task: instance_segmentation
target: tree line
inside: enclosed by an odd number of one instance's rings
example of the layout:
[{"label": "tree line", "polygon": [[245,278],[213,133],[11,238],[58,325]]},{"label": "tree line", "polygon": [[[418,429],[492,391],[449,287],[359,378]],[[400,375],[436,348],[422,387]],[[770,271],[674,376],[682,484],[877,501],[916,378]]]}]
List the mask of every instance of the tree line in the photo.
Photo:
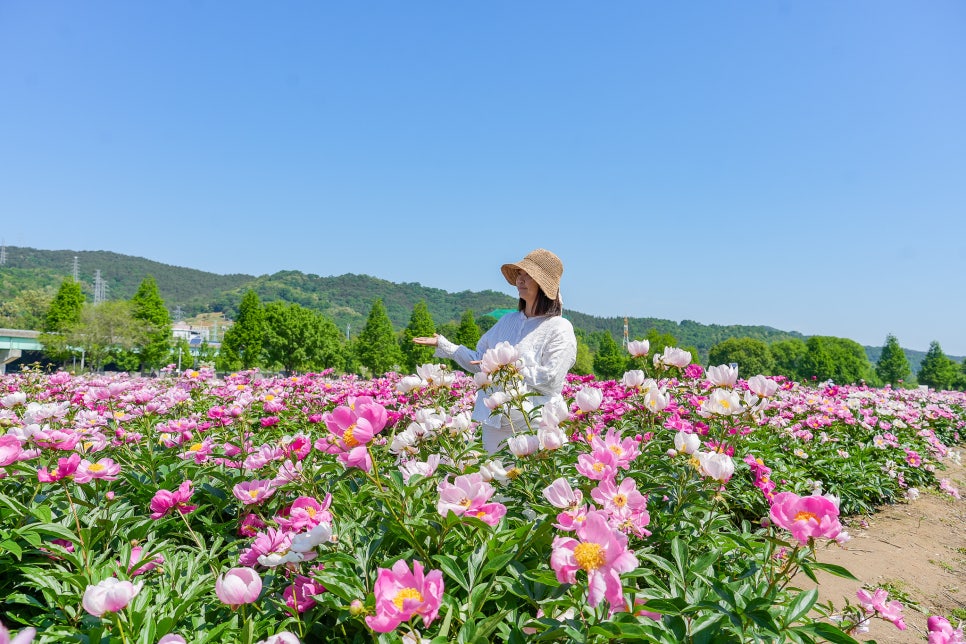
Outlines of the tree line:
[{"label": "tree line", "polygon": [[[407,325],[397,333],[381,297],[373,300],[363,328],[354,337],[344,334],[332,319],[316,310],[280,299],[264,303],[253,289],[243,294],[234,323],[225,333],[218,351],[205,343],[194,356],[186,339],[172,337],[172,321],[153,276],[146,277],[130,300],[114,300],[93,304],[87,301],[79,283],[67,278],[53,297],[30,296],[31,314],[44,329],[40,339],[50,360],[66,365],[80,357],[82,366],[93,370],[106,369],[152,371],[170,364],[189,367],[201,361],[225,372],[253,368],[287,372],[332,371],[377,377],[391,371],[413,373],[419,364],[450,361],[433,358],[433,348],[413,344],[412,338],[440,333],[457,343],[472,347],[497,320],[493,315],[464,311],[461,317],[437,325],[424,299],[412,306]],[[966,366],[946,357],[938,342],[932,342],[915,375],[896,336],[889,334],[874,365],[863,347],[852,340],[828,336],[794,337],[768,342],[758,337],[732,337],[711,346],[706,364],[737,364],[744,378],[758,374],[784,376],[793,380],[911,387],[918,384],[940,389],[966,389]],[[609,330],[590,331],[574,326],[578,344],[574,374],[591,374],[601,379],[617,379],[638,365]],[[673,334],[654,328],[634,338],[648,341],[651,357],[680,344]],[[698,348],[687,346],[694,363],[701,362]]]}]

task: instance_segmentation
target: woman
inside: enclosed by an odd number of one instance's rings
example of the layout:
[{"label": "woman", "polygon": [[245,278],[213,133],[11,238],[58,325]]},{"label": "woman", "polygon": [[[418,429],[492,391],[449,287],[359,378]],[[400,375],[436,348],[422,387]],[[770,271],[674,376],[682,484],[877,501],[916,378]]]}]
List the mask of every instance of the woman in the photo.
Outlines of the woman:
[{"label": "woman", "polygon": [[[559,284],[563,271],[562,262],[556,255],[546,249],[536,249],[519,262],[502,265],[501,270],[508,283],[515,286],[519,294],[518,311],[504,316],[482,336],[474,350],[451,342],[441,335],[413,338],[416,344],[436,347],[435,356],[454,360],[467,371],[480,372],[479,362],[485,352],[504,340],[515,346],[524,358],[523,375],[527,386],[538,395],[530,400],[534,405],[542,404],[561,392],[567,373],[576,360],[576,340],[571,323],[563,318]],[[485,391],[478,392],[472,418],[483,424],[483,447],[491,454],[499,450],[505,441],[523,426],[521,417],[508,418],[504,415],[492,415],[484,403]]]}]

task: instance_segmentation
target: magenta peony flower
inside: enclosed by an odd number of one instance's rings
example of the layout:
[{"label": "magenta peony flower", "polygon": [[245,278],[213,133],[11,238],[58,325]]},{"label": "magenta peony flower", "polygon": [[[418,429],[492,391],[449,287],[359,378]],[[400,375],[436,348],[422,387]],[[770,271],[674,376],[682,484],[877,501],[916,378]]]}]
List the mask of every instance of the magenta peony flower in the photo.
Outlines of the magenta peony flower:
[{"label": "magenta peony flower", "polygon": [[160,490],[155,494],[150,503],[150,508],[152,511],[151,518],[156,520],[161,518],[167,514],[172,510],[176,510],[182,514],[186,514],[191,512],[197,508],[197,506],[188,504],[193,493],[190,480],[185,480],[176,491]]},{"label": "magenta peony flower", "polygon": [[216,579],[215,590],[217,597],[221,602],[234,608],[244,604],[256,602],[262,590],[262,580],[254,569],[246,567],[240,567],[232,569]]},{"label": "magenta peony flower", "polygon": [[826,497],[816,495],[801,497],[791,492],[781,492],[773,497],[770,512],[770,516],[774,524],[791,532],[794,538],[804,545],[814,538],[836,539],[843,530],[838,518],[839,511],[837,506]]},{"label": "magenta peony flower", "polygon": [[17,437],[7,434],[0,437],[0,467],[6,466],[18,461],[22,453],[22,446],[20,441]]},{"label": "magenta peony flower", "polygon": [[112,577],[100,582],[96,585],[88,586],[82,598],[82,606],[90,614],[100,618],[105,612],[116,612],[124,609],[138,593],[142,586],[142,581],[135,584]]},{"label": "magenta peony flower", "polygon": [[626,606],[620,574],[634,570],[639,565],[636,556],[627,549],[627,536],[611,528],[602,512],[589,512],[585,520],[576,528],[577,539],[566,537],[554,538],[551,565],[561,583],[575,584],[577,570],[584,570],[587,576],[588,604],[594,608],[605,598],[611,606]]},{"label": "magenta peony flower", "polygon": [[934,615],[929,617],[927,621],[928,635],[928,644],[964,644],[966,641],[962,628],[954,629],[948,620],[938,615]]},{"label": "magenta peony flower", "polygon": [[38,470],[38,480],[41,482],[55,482],[67,477],[73,476],[77,469],[81,460],[80,455],[76,453],[67,458],[59,458],[57,466],[50,472],[45,468]]},{"label": "magenta peony flower", "polygon": [[442,571],[432,570],[425,574],[421,562],[414,560],[411,573],[406,561],[401,559],[395,563],[391,569],[379,568],[374,590],[376,600],[375,615],[366,617],[366,623],[376,632],[387,633],[417,615],[421,616],[424,625],[429,626],[437,617],[444,590]]},{"label": "magenta peony flower", "polygon": [[888,592],[882,588],[878,588],[871,594],[864,589],[859,589],[856,594],[860,604],[867,614],[876,614],[883,619],[891,622],[900,630],[905,630],[906,626],[903,620],[901,613],[903,606],[899,601],[893,600],[887,602],[888,596]]},{"label": "magenta peony flower", "polygon": [[492,526],[496,525],[506,513],[506,507],[499,503],[486,503],[495,491],[492,485],[484,481],[480,472],[455,477],[453,483],[443,480],[438,487],[440,498],[437,504],[437,508],[440,515],[445,517],[451,511],[458,516],[473,516]]},{"label": "magenta peony flower", "polygon": [[325,592],[325,588],[317,581],[307,576],[297,575],[291,584],[285,587],[283,594],[286,605],[300,613],[302,613],[316,605],[313,596]]}]

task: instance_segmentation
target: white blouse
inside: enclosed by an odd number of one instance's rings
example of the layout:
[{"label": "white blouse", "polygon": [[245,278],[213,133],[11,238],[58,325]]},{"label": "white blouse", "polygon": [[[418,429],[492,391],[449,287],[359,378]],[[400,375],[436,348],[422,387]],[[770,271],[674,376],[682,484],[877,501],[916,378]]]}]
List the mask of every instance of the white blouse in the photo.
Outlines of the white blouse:
[{"label": "white blouse", "polygon": [[[517,311],[503,316],[480,338],[475,350],[454,343],[439,335],[434,356],[451,359],[469,372],[480,372],[480,365],[472,362],[480,360],[486,351],[505,341],[516,347],[523,357],[524,368],[521,372],[528,387],[539,394],[531,399],[534,405],[544,404],[553,396],[561,393],[568,371],[576,361],[576,340],[572,324],[561,316],[537,316],[528,318],[523,312]],[[490,415],[490,411],[483,402],[486,393],[482,389],[478,394],[472,416],[474,420],[490,425],[500,425],[499,417]]]}]

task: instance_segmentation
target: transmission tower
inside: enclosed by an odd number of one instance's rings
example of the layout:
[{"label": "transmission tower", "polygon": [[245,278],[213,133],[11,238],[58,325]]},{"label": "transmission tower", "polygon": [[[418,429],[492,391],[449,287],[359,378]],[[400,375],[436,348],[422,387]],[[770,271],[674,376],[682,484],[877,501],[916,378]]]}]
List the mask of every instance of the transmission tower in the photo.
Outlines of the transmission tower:
[{"label": "transmission tower", "polygon": [[95,270],[94,287],[94,304],[96,305],[104,302],[107,298],[108,285],[101,277],[101,270]]},{"label": "transmission tower", "polygon": [[72,277],[74,282],[79,282],[79,260],[77,256],[74,256],[72,264]]},{"label": "transmission tower", "polygon": [[0,265],[5,265],[7,257],[6,250],[5,242],[0,241]]},{"label": "transmission tower", "polygon": [[627,317],[624,317],[623,332],[622,346],[626,348],[629,342],[628,319]]},{"label": "transmission tower", "polygon": [[184,318],[184,314],[182,309],[180,305],[175,308],[173,313],[174,321],[177,322],[181,322]]}]

